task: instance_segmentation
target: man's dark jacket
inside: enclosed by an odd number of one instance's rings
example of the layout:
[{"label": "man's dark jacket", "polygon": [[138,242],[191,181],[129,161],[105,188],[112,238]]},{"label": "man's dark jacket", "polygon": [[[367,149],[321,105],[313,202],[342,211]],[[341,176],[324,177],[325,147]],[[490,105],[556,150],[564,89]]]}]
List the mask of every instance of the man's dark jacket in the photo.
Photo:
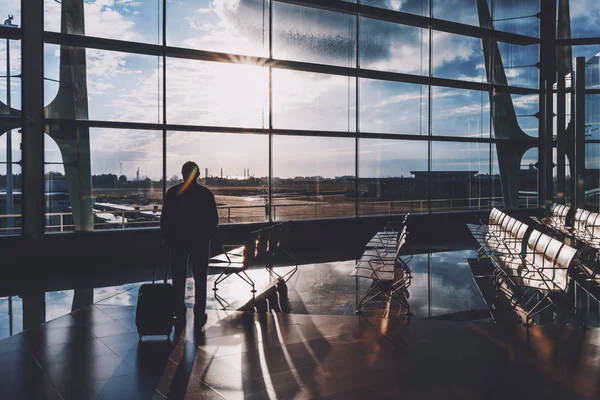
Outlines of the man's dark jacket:
[{"label": "man's dark jacket", "polygon": [[161,232],[166,245],[186,247],[192,250],[200,244],[208,242],[215,235],[219,220],[214,194],[207,188],[193,181],[188,188],[182,191],[183,183],[170,188],[166,193],[161,216]]}]

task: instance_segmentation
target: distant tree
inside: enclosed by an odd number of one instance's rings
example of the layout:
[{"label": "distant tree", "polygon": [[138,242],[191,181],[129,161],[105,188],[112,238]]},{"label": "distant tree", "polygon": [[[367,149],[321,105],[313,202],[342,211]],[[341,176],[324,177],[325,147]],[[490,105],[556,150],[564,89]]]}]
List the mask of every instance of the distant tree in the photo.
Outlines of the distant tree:
[{"label": "distant tree", "polygon": [[117,184],[118,180],[118,176],[114,174],[102,174],[100,175],[92,175],[92,184],[101,185],[112,185]]},{"label": "distant tree", "polygon": [[119,184],[123,184],[127,182],[127,177],[124,175],[120,175],[118,179],[118,182]]},{"label": "distant tree", "polygon": [[169,185],[175,185],[181,182],[182,181],[178,175],[174,175],[168,180]]}]

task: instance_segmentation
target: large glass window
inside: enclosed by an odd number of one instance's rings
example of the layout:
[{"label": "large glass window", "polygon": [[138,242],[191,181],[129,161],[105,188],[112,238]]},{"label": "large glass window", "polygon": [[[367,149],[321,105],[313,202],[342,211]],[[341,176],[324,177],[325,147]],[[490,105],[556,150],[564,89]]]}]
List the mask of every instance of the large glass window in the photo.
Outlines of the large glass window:
[{"label": "large glass window", "polygon": [[360,0],[360,4],[381,8],[424,16],[429,16],[429,0],[404,1],[394,0]]},{"label": "large glass window", "polygon": [[[16,111],[21,109],[21,42],[17,40],[0,39],[0,100],[6,105],[13,109],[11,113],[8,108],[3,108],[0,113],[7,114],[17,115]],[[8,94],[10,90],[10,97]]]},{"label": "large glass window", "polygon": [[506,78],[506,82],[499,79],[498,70],[500,62],[496,62],[496,83],[501,84],[507,84],[511,86],[531,88],[537,88],[539,84],[538,71],[539,45],[522,46],[500,42],[498,45],[500,51],[501,61],[504,71],[504,75]]},{"label": "large glass window", "polygon": [[274,137],[273,180],[273,204],[272,209],[273,219],[278,220],[314,218],[346,217],[355,215],[354,195],[355,187],[355,140],[350,138],[295,137],[289,136]]},{"label": "large glass window", "polygon": [[385,214],[424,213],[428,212],[428,141],[415,141],[372,139],[359,139],[359,184],[358,190],[359,208],[358,212],[360,216],[377,215]]},{"label": "large glass window", "polygon": [[[20,165],[16,164],[11,165],[12,169],[9,174],[9,167],[5,161],[0,161],[0,236],[18,234],[21,232],[22,222],[22,171]],[[1,135],[0,139],[5,139]]]},{"label": "large glass window", "polygon": [[[571,30],[571,37],[575,38],[590,37],[600,37],[600,27],[598,23],[600,19],[600,9],[595,2],[588,0],[569,0],[569,11]],[[559,8],[559,20],[561,17],[560,12],[566,12],[566,10]]]},{"label": "large glass window", "polygon": [[[221,224],[275,220],[361,216],[470,210],[515,204],[514,193],[502,193],[503,178],[519,180],[519,206],[525,193],[537,191],[537,153],[526,152],[518,171],[505,169],[504,153],[531,137],[519,154],[537,144],[539,120],[539,44],[521,45],[496,41],[495,30],[539,38],[539,0],[433,0],[400,1],[368,0],[323,4],[272,0],[198,1],[156,1],[44,0],[46,40],[44,55],[44,115],[47,121],[45,149],[48,232],[158,225],[163,191],[180,180],[182,163],[193,159],[200,165],[201,181],[216,194]],[[18,133],[21,97],[20,40],[0,40],[0,100],[13,108],[0,106],[0,122],[12,129],[11,144],[0,135],[0,176],[13,175],[13,189],[0,185],[0,192],[17,191],[17,168],[6,168],[21,159]],[[595,140],[595,94],[588,93],[588,139]],[[592,45],[575,47],[569,58],[584,54],[590,66],[599,50]],[[589,67],[587,89],[600,87],[600,76]],[[594,28],[572,27],[573,37],[590,36]],[[571,1],[571,21],[577,21],[580,1]]]},{"label": "large glass window", "polygon": [[431,96],[432,130],[433,135],[448,136],[455,136],[475,138],[490,138],[490,116],[489,95],[487,92],[481,91],[447,88],[437,87],[433,87]]},{"label": "large glass window", "polygon": [[101,50],[53,45],[46,44],[45,48],[44,69],[44,86],[47,104],[47,115],[53,118],[158,123],[162,121],[162,65],[160,57]]},{"label": "large glass window", "polygon": [[273,74],[273,127],[281,129],[319,130],[342,131],[355,131],[356,123],[355,107],[356,99],[356,80],[350,77],[288,70],[274,69]]},{"label": "large glass window", "polygon": [[274,2],[273,7],[273,58],[350,67],[355,67],[356,35],[356,17],[352,15],[317,9]]},{"label": "large glass window", "polygon": [[429,30],[427,29],[367,18],[360,18],[360,68],[420,75],[427,75],[429,68]]},{"label": "large glass window", "polygon": [[46,203],[48,231],[86,230],[114,228],[158,226],[160,206],[162,202],[162,132],[156,131],[95,128],[79,128],[67,125],[50,125],[48,129],[46,148],[46,190],[48,198]]},{"label": "large glass window", "polygon": [[431,173],[431,206],[432,212],[449,212],[464,210],[475,210],[488,209],[491,191],[489,175],[490,175],[490,144],[479,143],[432,142]]},{"label": "large glass window", "polygon": [[512,102],[519,127],[523,130],[523,132],[532,137],[538,137],[539,125],[539,95],[536,94],[532,95],[515,95],[511,95]]},{"label": "large glass window", "polygon": [[167,44],[171,46],[251,56],[268,56],[269,34],[269,0],[212,1],[178,1],[168,0],[166,7]]},{"label": "large glass window", "polygon": [[434,18],[467,24],[479,26],[479,22],[477,10],[477,1],[471,0],[432,0],[432,14]]},{"label": "large glass window", "polygon": [[438,31],[434,31],[432,35],[432,63],[433,69],[432,73],[434,77],[447,78],[468,81],[485,82],[486,76],[482,48],[481,39]]},{"label": "large glass window", "polygon": [[359,88],[360,98],[359,102],[360,106],[360,132],[366,132],[426,135],[428,135],[428,87],[423,85],[367,79],[361,79]]},{"label": "large glass window", "polygon": [[267,135],[193,132],[169,132],[167,136],[167,152],[166,156],[167,168],[167,188],[182,182],[181,166],[188,161],[193,161],[198,164],[200,172],[200,183],[206,186],[214,193],[218,208],[221,223],[261,222],[269,219],[268,194],[269,143]]},{"label": "large glass window", "polygon": [[[210,62],[169,58],[167,62],[167,96],[166,100],[167,122],[174,124],[186,124],[190,125],[262,128],[268,126],[268,69],[257,65]],[[296,84],[292,80],[291,85]]]},{"label": "large glass window", "polygon": [[44,0],[44,30],[77,35],[82,35],[145,43],[158,44],[162,42],[162,25],[161,21],[162,15],[162,0],[116,1],[92,0],[66,0],[62,1],[50,0]]},{"label": "large glass window", "polygon": [[535,37],[539,36],[539,0],[493,0],[487,2],[492,4],[493,18],[494,29],[502,31]]}]

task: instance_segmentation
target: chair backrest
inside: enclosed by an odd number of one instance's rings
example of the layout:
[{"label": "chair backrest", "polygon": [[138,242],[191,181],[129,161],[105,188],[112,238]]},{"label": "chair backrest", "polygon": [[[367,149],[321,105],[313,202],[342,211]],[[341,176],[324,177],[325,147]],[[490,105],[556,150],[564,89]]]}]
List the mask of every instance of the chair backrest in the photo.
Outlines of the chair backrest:
[{"label": "chair backrest", "polygon": [[514,234],[514,237],[517,239],[523,240],[530,226],[523,222],[519,222],[521,223],[517,226],[516,230],[517,231],[513,230]]},{"label": "chair backrest", "polygon": [[511,229],[510,234],[511,237],[514,241],[513,247],[517,248],[521,252],[523,243],[522,242],[526,233],[528,229],[528,225],[523,222],[516,220]]},{"label": "chair backrest", "polygon": [[553,281],[560,287],[564,290],[566,290],[568,281],[567,276],[569,267],[577,252],[578,251],[574,248],[566,244],[562,244],[560,251],[557,256],[553,278]]},{"label": "chair backrest", "polygon": [[258,236],[256,250],[256,259],[262,259],[268,255],[268,250],[269,240],[271,235],[273,231],[273,226],[265,227],[258,231]]},{"label": "chair backrest", "polygon": [[488,220],[488,224],[495,224],[496,222],[496,221],[500,215],[501,212],[496,208],[494,207],[490,212],[490,214]]},{"label": "chair backrest", "polygon": [[587,210],[583,209],[580,215],[579,214],[579,219],[577,224],[576,231],[580,233],[585,233],[588,218],[592,212]]},{"label": "chair backrest", "polygon": [[566,223],[567,216],[570,210],[570,208],[564,205],[554,203],[551,207],[549,211],[549,216],[551,220],[550,222],[554,225],[558,225],[560,227],[565,227]]},{"label": "chair backrest", "polygon": [[408,235],[408,233],[405,228],[403,231],[404,234],[399,237],[398,243],[396,249],[395,258],[396,262],[399,256],[406,242],[406,239]]},{"label": "chair backrest", "polygon": [[584,229],[585,222],[582,220],[584,209],[578,208],[577,208],[574,216],[573,223],[573,229],[576,231],[580,231]]},{"label": "chair backrest", "polygon": [[519,221],[511,217],[510,216],[506,223],[503,223],[503,228],[505,235],[505,237],[510,236],[513,228],[517,223]]},{"label": "chair backrest", "polygon": [[244,268],[247,268],[253,266],[255,262],[257,254],[257,248],[259,237],[259,232],[261,231],[256,231],[251,233],[246,240],[244,244],[243,261]]},{"label": "chair backrest", "polygon": [[272,256],[276,251],[280,243],[280,241],[282,230],[282,223],[278,223],[278,224],[273,225],[271,233],[269,237],[268,243],[267,246],[267,252],[269,256]]},{"label": "chair backrest", "polygon": [[587,231],[595,237],[598,237],[600,234],[600,227],[596,226],[600,221],[599,216],[600,218],[600,214],[594,212],[590,212],[586,222],[587,222]]},{"label": "chair backrest", "polygon": [[561,243],[547,235],[542,234],[536,245],[536,250],[537,255],[535,265],[537,268],[542,269],[553,268],[556,257],[560,249]]},{"label": "chair backrest", "polygon": [[536,254],[537,250],[536,251],[536,247],[543,233],[537,230],[533,230],[529,236],[527,244],[526,253],[525,257],[527,261],[534,265],[536,264],[536,260],[540,255]]}]

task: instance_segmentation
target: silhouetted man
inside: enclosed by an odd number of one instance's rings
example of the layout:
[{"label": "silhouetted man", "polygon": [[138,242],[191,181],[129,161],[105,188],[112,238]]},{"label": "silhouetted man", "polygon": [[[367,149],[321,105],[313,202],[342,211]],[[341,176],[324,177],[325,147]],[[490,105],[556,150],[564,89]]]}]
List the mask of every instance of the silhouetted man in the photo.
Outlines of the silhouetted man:
[{"label": "silhouetted man", "polygon": [[197,325],[204,325],[206,321],[206,293],[209,250],[209,244],[216,231],[219,222],[215,199],[213,193],[207,188],[197,183],[199,172],[198,165],[190,161],[183,164],[182,171],[184,182],[170,188],[166,193],[161,218],[161,230],[165,243],[170,249],[170,257],[175,297],[175,316],[185,323],[187,309],[184,302],[188,260],[191,262],[195,284],[195,299],[194,314]]}]

